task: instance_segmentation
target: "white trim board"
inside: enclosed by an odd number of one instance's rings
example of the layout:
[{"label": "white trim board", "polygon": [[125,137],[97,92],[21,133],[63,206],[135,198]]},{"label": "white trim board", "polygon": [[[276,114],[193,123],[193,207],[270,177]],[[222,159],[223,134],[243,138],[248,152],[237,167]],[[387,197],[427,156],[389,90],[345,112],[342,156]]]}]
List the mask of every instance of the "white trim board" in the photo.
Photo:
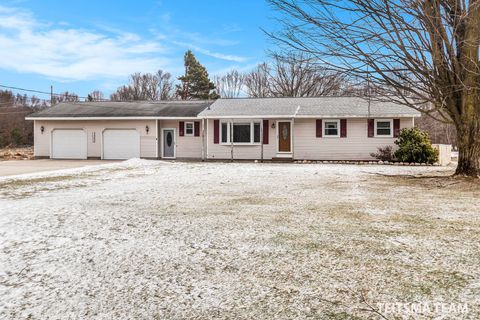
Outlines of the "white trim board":
[{"label": "white trim board", "polygon": [[[394,130],[394,123],[393,119],[374,119],[374,137],[377,138],[392,138],[394,134],[393,132]],[[390,124],[390,134],[388,135],[378,135],[377,132],[377,123],[379,122],[389,122]]]},{"label": "white trim board", "polygon": [[197,117],[26,117],[25,120],[39,120],[46,121],[50,120],[54,121],[63,120],[81,121],[96,120],[197,120],[201,118]]},{"label": "white trim board", "polygon": [[383,114],[381,115],[305,115],[250,115],[228,116],[223,115],[213,116],[183,117],[106,117],[26,117],[25,120],[57,121],[62,120],[77,121],[100,120],[180,120],[188,120],[211,119],[290,119],[294,118],[303,119],[319,119],[317,118],[325,119],[330,118],[332,119],[345,118],[416,118],[422,116],[417,114]]}]

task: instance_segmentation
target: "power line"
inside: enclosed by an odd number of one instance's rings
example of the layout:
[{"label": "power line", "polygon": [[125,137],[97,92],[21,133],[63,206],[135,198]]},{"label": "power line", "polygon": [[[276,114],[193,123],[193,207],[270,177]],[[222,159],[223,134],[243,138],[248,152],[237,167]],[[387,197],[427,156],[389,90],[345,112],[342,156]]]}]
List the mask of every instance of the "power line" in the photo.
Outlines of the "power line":
[{"label": "power line", "polygon": [[[90,97],[80,96],[73,94],[59,93],[55,93],[43,91],[32,89],[23,88],[11,86],[8,86],[0,84],[0,87],[13,90],[17,90],[22,91],[36,93],[40,94],[51,95],[59,97],[74,97],[80,99],[87,99]],[[106,99],[95,99],[95,101],[109,101]]]}]

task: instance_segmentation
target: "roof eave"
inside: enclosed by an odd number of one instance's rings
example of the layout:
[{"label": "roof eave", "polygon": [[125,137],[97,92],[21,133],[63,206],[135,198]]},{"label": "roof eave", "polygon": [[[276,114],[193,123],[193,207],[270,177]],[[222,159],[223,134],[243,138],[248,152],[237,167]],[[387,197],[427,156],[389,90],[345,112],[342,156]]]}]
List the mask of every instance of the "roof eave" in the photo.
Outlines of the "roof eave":
[{"label": "roof eave", "polygon": [[371,116],[365,115],[322,115],[318,114],[318,115],[260,115],[211,115],[205,116],[199,115],[199,118],[210,119],[251,119],[274,118],[287,118],[304,119],[327,118],[405,118],[420,117],[422,114],[385,114],[369,115]]},{"label": "roof eave", "polygon": [[45,120],[43,121],[50,120],[80,120],[84,121],[89,120],[167,120],[186,119],[191,120],[196,119],[200,117],[192,116],[165,117],[151,116],[147,116],[143,117],[139,116],[123,117],[54,117],[56,116],[48,117],[44,116],[42,117],[26,117],[25,120]]}]

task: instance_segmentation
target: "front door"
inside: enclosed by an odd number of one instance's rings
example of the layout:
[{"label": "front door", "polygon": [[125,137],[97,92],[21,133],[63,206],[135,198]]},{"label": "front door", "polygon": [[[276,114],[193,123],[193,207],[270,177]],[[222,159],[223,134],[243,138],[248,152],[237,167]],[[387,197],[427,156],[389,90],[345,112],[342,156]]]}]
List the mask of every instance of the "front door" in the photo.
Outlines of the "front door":
[{"label": "front door", "polygon": [[163,153],[162,157],[165,158],[175,158],[175,133],[174,129],[163,129]]},{"label": "front door", "polygon": [[291,122],[278,122],[278,151],[287,153],[291,152]]}]

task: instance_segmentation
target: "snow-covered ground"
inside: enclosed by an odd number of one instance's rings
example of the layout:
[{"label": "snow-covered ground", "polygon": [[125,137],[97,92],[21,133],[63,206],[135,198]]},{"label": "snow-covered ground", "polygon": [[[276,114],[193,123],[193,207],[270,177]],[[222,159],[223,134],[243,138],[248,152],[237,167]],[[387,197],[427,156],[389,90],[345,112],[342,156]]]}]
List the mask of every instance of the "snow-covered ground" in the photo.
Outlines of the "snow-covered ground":
[{"label": "snow-covered ground", "polygon": [[[448,318],[480,319],[480,192],[478,183],[446,178],[451,168],[308,164],[184,163],[136,160],[119,163],[0,179],[0,318],[23,319],[142,319],[229,318],[233,319],[300,318],[341,319],[378,317],[373,308],[390,318],[409,315],[384,307],[394,303],[468,304],[468,313],[463,309],[444,314]],[[425,319],[443,315],[423,310]]]}]

